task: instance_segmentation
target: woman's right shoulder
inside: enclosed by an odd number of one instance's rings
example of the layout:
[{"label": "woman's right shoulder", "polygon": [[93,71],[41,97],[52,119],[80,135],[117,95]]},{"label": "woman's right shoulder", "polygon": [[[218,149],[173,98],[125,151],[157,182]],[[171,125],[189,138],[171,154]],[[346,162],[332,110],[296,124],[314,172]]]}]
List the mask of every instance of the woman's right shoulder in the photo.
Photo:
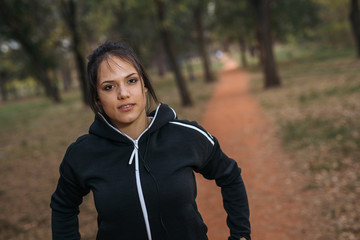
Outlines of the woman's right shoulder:
[{"label": "woman's right shoulder", "polygon": [[81,146],[82,145],[87,143],[85,142],[89,140],[89,138],[91,138],[89,134],[85,134],[83,135],[78,137],[74,142],[70,144],[69,148],[73,148],[77,146]]},{"label": "woman's right shoulder", "polygon": [[65,157],[67,157],[75,155],[82,155],[92,149],[96,146],[96,139],[93,138],[95,137],[89,134],[85,134],[77,138],[74,142],[70,144],[66,151]]},{"label": "woman's right shoulder", "polygon": [[74,142],[69,145],[63,157],[61,165],[65,168],[78,169],[82,169],[86,166],[87,166],[91,159],[93,159],[95,148],[96,150],[96,145],[98,144],[98,140],[93,136],[89,134],[85,134],[77,138]]}]

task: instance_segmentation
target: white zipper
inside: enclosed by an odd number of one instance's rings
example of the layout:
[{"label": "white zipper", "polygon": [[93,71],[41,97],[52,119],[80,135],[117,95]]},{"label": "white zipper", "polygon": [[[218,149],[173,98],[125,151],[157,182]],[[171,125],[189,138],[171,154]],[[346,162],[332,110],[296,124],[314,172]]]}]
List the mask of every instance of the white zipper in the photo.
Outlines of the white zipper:
[{"label": "white zipper", "polygon": [[153,119],[149,125],[139,136],[136,140],[134,140],[130,137],[113,126],[111,125],[101,113],[100,114],[105,122],[113,129],[117,132],[126,137],[134,144],[134,148],[130,158],[129,160],[129,164],[130,166],[135,158],[135,176],[136,180],[137,190],[144,219],[148,238],[148,240],[152,240],[151,231],[148,216],[146,205],[141,185],[140,173],[139,168],[139,159],[138,154],[139,156],[138,149],[139,149],[138,144],[139,140],[144,133],[150,128],[155,120],[156,116],[157,116],[158,110],[161,104],[159,104],[157,108],[154,116]]},{"label": "white zipper", "polygon": [[145,201],[141,185],[140,173],[139,168],[138,146],[138,140],[135,140],[134,143],[134,149],[131,156],[129,161],[129,165],[131,165],[133,161],[134,158],[135,160],[135,173],[137,189],[140,202],[142,210],[148,237],[149,240],[152,240],[151,233],[150,225],[149,223],[147,210]]}]

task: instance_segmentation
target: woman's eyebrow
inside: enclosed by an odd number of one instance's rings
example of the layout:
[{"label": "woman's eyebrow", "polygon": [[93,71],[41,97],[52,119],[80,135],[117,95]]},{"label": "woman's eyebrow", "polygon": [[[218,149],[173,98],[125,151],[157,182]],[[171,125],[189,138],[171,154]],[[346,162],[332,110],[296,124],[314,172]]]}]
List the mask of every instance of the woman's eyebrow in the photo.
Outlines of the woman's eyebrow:
[{"label": "woman's eyebrow", "polygon": [[101,85],[105,83],[111,83],[115,81],[113,80],[106,80],[100,83],[100,85]]},{"label": "woman's eyebrow", "polygon": [[[104,81],[99,84],[101,85],[105,83],[111,83],[115,81],[116,80],[104,80]],[[130,73],[130,74],[124,77],[124,78],[128,78],[138,73],[134,72],[134,73]]]},{"label": "woman's eyebrow", "polygon": [[138,74],[135,72],[133,73],[132,73],[126,76],[125,78],[128,78],[135,74]]}]

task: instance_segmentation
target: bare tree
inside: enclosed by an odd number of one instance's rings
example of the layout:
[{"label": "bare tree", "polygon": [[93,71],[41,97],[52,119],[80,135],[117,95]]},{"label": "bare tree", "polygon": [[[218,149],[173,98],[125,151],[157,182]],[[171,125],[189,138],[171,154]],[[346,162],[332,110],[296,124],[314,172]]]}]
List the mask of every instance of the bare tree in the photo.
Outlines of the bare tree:
[{"label": "bare tree", "polygon": [[71,34],[72,42],[72,50],[74,54],[77,66],[77,70],[83,98],[83,102],[86,104],[88,103],[86,75],[85,57],[82,50],[83,42],[81,39],[81,35],[79,31],[77,20],[77,3],[73,0],[61,0],[61,7],[63,15],[64,20],[68,27]]},{"label": "bare tree", "polygon": [[171,67],[174,74],[181,98],[182,106],[189,106],[194,105],[187,87],[185,79],[182,74],[180,67],[178,63],[173,49],[172,44],[171,34],[166,26],[166,16],[165,14],[166,12],[164,0],[155,0],[156,5],[157,9],[157,14],[160,25],[160,34],[164,47],[166,53]]},{"label": "bare tree", "polygon": [[194,22],[195,24],[197,35],[198,43],[198,47],[202,61],[204,73],[205,82],[213,82],[215,79],[213,74],[211,71],[210,62],[209,57],[207,51],[207,46],[204,31],[203,15],[203,10],[206,8],[204,0],[198,0],[198,1],[193,11]]},{"label": "bare tree", "polygon": [[[48,31],[48,24],[52,24],[51,23],[41,19],[40,15],[47,11],[40,1],[33,1],[29,2],[25,1],[17,2],[1,0],[0,3],[0,29],[2,34],[9,38],[17,41],[31,60],[31,73],[42,86],[44,87],[46,95],[55,102],[61,102],[60,94],[55,81],[49,74],[56,68],[56,62],[53,50],[47,46],[46,38],[41,36]],[[30,11],[32,14],[28,15]]]},{"label": "bare tree", "polygon": [[240,53],[240,59],[243,67],[246,68],[248,66],[246,54],[246,44],[244,39],[245,38],[241,36],[238,38]]},{"label": "bare tree", "polygon": [[357,57],[360,58],[360,18],[359,5],[358,0],[351,0],[350,7],[350,16],[349,16],[353,32],[356,44],[357,50]]},{"label": "bare tree", "polygon": [[6,88],[7,77],[5,72],[0,71],[0,88],[1,98],[3,102],[6,102],[8,99],[8,92]]},{"label": "bare tree", "polygon": [[276,63],[273,51],[273,41],[271,33],[270,19],[270,8],[271,0],[249,0],[253,8],[255,16],[255,20],[257,29],[257,36],[259,43],[261,59],[265,81],[264,87],[267,88],[277,87],[281,85],[280,77],[279,77]]}]

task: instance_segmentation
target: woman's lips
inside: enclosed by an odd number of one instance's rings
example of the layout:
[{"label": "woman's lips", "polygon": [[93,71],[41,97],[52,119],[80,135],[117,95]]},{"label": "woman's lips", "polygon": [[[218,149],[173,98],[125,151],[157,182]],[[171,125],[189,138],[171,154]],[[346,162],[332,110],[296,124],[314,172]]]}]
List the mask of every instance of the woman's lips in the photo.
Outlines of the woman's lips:
[{"label": "woman's lips", "polygon": [[119,110],[124,111],[129,111],[133,109],[135,105],[136,104],[123,104],[125,105],[120,105],[122,106],[118,107]]}]

